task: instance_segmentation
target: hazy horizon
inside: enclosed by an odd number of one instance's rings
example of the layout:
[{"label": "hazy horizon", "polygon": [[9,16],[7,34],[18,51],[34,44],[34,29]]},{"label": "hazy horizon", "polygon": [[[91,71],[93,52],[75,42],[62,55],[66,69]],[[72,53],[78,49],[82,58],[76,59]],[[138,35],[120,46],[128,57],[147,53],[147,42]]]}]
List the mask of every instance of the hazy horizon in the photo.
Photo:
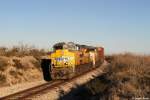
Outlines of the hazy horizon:
[{"label": "hazy horizon", "polygon": [[17,45],[21,42],[24,44],[33,45],[40,48],[50,48],[54,43],[64,41],[72,41],[76,43],[86,44],[93,45],[102,45],[105,49],[107,54],[115,53],[128,52],[132,52],[142,54],[150,54],[150,46],[148,46],[150,42],[150,12],[149,14],[150,8],[150,1],[148,0],[93,0],[95,1],[87,0],[63,0],[59,1],[43,0],[11,0],[4,0],[0,2],[0,46],[12,46]]}]

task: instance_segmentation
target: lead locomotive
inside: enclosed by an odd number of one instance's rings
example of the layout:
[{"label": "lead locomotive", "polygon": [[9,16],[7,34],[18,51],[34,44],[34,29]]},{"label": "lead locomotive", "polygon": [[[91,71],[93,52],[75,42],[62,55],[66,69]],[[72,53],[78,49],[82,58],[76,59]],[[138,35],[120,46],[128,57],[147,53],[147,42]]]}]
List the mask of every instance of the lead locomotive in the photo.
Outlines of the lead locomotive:
[{"label": "lead locomotive", "polygon": [[52,52],[48,54],[46,59],[42,59],[41,64],[42,69],[43,71],[43,75],[45,80],[48,81],[52,79],[52,80],[59,79],[69,79],[75,76],[83,73],[92,69],[92,68],[99,67],[104,61],[104,48],[100,47],[95,47],[91,46],[83,45],[76,44],[72,42],[64,43],[66,42],[60,42],[62,43],[58,43],[53,46],[53,50]]}]

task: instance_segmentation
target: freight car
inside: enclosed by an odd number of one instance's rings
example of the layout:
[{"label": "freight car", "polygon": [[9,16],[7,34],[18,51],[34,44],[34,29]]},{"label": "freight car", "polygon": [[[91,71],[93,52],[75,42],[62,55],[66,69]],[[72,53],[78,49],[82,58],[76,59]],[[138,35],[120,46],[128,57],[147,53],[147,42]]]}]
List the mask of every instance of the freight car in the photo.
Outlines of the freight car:
[{"label": "freight car", "polygon": [[43,72],[44,79],[47,81],[51,80],[60,79],[69,79],[75,76],[83,73],[99,66],[104,62],[104,48],[102,47],[95,47],[91,46],[83,45],[76,44],[72,42],[64,43],[66,42],[60,42],[62,43],[58,43],[53,46],[53,51],[51,52],[47,55],[47,59],[42,59],[41,64],[41,65]]}]

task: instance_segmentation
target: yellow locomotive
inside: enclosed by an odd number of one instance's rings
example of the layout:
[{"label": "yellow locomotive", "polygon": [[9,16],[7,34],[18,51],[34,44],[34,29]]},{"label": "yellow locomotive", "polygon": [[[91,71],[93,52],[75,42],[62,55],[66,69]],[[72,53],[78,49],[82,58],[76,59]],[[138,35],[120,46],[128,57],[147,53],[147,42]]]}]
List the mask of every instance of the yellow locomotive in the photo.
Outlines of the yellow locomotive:
[{"label": "yellow locomotive", "polygon": [[54,45],[53,47],[54,51],[49,54],[47,59],[42,59],[41,68],[42,66],[44,78],[47,82],[48,81],[52,79],[68,79],[85,72],[93,68],[100,66],[100,64],[102,64],[104,60],[104,48],[100,47],[95,47],[83,45],[76,44],[72,42],[64,43],[66,42],[62,42]]}]

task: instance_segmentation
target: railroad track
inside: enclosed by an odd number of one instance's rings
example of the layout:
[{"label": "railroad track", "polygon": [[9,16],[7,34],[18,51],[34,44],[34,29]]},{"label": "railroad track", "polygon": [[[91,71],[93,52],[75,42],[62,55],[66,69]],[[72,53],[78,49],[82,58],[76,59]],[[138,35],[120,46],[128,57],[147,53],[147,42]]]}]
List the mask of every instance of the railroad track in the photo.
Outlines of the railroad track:
[{"label": "railroad track", "polygon": [[24,100],[25,99],[29,100],[31,99],[27,99],[31,97],[32,99],[33,96],[42,94],[46,93],[47,90],[51,90],[64,84],[67,83],[71,82],[73,80],[78,78],[79,77],[84,75],[93,70],[95,70],[98,68],[93,68],[95,69],[92,69],[88,71],[86,71],[86,72],[76,76],[71,79],[67,80],[57,80],[46,83],[43,84],[38,86],[34,87],[21,91],[14,94],[13,94],[0,98],[0,100]]},{"label": "railroad track", "polygon": [[51,89],[54,88],[62,83],[64,81],[59,81],[61,80],[57,81],[52,81],[47,83],[41,84],[41,85],[30,88],[16,93],[15,94],[11,94],[7,96],[0,98],[0,100],[21,100],[29,97],[33,95],[38,94],[38,93],[47,89]]}]

